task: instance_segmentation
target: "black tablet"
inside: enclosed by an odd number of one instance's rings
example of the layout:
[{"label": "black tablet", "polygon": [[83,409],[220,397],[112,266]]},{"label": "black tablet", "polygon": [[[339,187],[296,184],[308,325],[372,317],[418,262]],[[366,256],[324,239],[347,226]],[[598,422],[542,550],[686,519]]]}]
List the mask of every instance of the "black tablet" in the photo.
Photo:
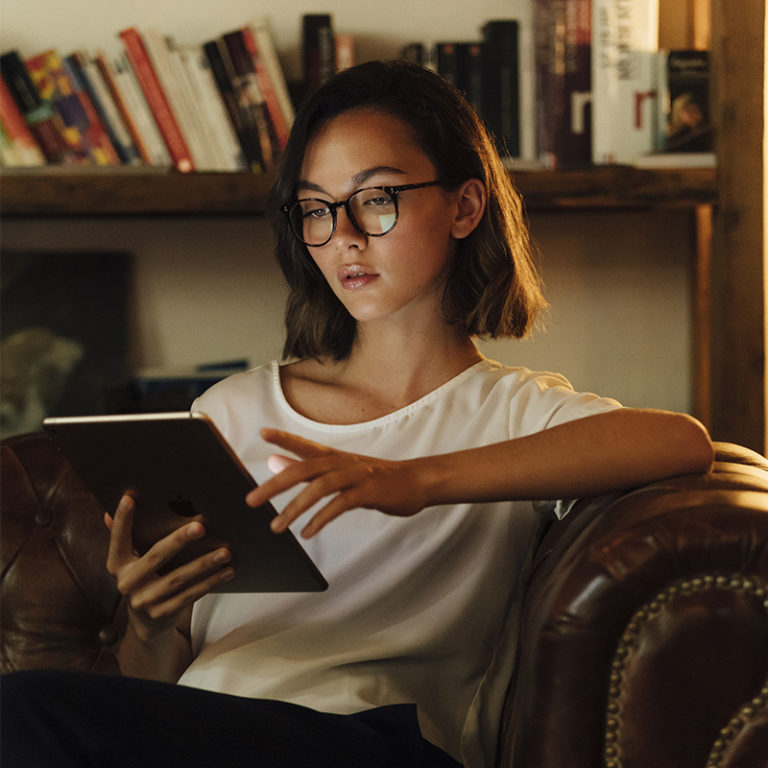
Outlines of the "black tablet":
[{"label": "black tablet", "polygon": [[142,553],[173,529],[197,519],[206,526],[206,537],[191,542],[164,570],[168,570],[223,545],[231,550],[236,577],[214,589],[219,592],[277,592],[322,591],[328,584],[296,538],[288,531],[276,535],[269,526],[277,511],[268,503],[254,510],[245,503],[245,495],[257,485],[208,416],[195,412],[47,418],[42,425],[108,513],[113,515],[123,494],[128,493],[137,501],[133,530],[134,546]]}]

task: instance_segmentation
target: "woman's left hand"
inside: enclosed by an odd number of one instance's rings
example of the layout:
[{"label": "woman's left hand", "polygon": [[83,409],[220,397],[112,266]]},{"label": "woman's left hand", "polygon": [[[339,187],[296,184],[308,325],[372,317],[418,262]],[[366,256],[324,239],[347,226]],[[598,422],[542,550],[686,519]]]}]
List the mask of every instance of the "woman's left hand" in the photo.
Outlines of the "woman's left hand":
[{"label": "woman's left hand", "polygon": [[245,496],[249,506],[256,507],[301,483],[308,483],[272,522],[272,529],[276,532],[284,531],[299,517],[323,499],[330,499],[313,516],[302,531],[302,536],[308,538],[314,535],[329,522],[348,510],[363,507],[379,510],[383,513],[396,516],[412,516],[428,505],[423,460],[405,461],[390,461],[336,450],[307,440],[296,435],[272,429],[263,429],[260,434],[266,441],[296,455],[298,459],[277,455],[270,457],[270,467],[278,471],[276,475]]}]

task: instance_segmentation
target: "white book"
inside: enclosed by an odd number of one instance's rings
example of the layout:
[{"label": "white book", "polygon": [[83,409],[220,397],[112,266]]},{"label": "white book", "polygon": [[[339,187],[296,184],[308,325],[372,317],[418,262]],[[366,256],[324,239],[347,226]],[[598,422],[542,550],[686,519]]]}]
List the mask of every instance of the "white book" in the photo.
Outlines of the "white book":
[{"label": "white book", "polygon": [[126,54],[122,54],[112,61],[113,73],[113,79],[123,98],[134,120],[137,130],[144,142],[152,166],[163,167],[171,166],[172,162],[166,146],[144,95],[137,81]]},{"label": "white book", "polygon": [[182,85],[179,81],[176,72],[176,68],[172,60],[170,48],[166,37],[154,29],[147,29],[141,33],[147,51],[179,129],[190,153],[195,170],[203,168],[207,165],[202,137],[196,125],[193,113],[187,102]]},{"label": "white book", "polygon": [[620,163],[632,163],[637,157],[653,152],[657,120],[657,85],[659,0],[593,0],[592,51],[592,159],[595,164]]},{"label": "white book", "polygon": [[202,45],[187,45],[177,49],[182,62],[186,69],[193,95],[200,110],[207,138],[215,157],[215,170],[226,171],[238,171],[247,169],[247,163],[210,68],[209,62]]},{"label": "white book", "polygon": [[270,77],[272,85],[286,120],[289,127],[293,124],[294,116],[294,108],[288,89],[283,69],[278,57],[268,20],[262,17],[251,21],[249,25],[256,39],[260,56],[262,56]]}]

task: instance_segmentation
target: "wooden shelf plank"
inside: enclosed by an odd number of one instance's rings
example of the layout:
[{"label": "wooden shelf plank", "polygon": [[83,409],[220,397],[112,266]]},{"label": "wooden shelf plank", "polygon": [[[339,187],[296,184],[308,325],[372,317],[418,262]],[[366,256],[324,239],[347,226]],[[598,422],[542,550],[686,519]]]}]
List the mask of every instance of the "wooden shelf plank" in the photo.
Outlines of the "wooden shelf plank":
[{"label": "wooden shelf plank", "polygon": [[[58,169],[54,171],[5,172],[0,180],[0,212],[6,216],[186,215],[263,215],[271,180],[271,176],[242,173],[192,173],[97,170],[81,171]],[[571,171],[528,171],[512,172],[512,178],[522,193],[528,210],[588,208],[693,206],[717,203],[716,171],[710,168],[662,169],[649,170],[624,166],[610,166]]]}]

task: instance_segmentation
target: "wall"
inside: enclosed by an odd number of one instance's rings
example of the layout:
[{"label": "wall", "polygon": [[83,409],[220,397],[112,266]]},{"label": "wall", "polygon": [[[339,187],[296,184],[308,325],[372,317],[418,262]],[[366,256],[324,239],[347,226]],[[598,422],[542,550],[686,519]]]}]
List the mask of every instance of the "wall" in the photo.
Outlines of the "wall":
[{"label": "wall", "polygon": [[[552,309],[548,331],[524,342],[493,342],[482,346],[489,355],[506,362],[563,371],[578,388],[613,395],[629,405],[688,410],[691,404],[689,278],[693,250],[691,226],[687,212],[534,213],[530,223],[542,255],[542,268]],[[198,218],[188,220],[175,218],[35,220],[10,220],[3,223],[4,248],[120,248],[135,252],[131,357],[135,368],[184,365],[245,356],[255,364],[279,355],[282,335],[282,280],[269,255],[270,232],[262,219]],[[78,47],[118,47],[113,33],[127,25],[156,26],[183,42],[197,42],[235,27],[261,10],[251,2],[227,0],[216,5],[215,21],[211,21],[210,4],[200,6],[206,13],[193,13],[194,3],[181,1],[117,3],[77,0],[62,4],[46,0],[8,1],[3,6],[1,48],[17,47],[27,56],[52,45],[65,52]],[[290,77],[299,73],[298,40],[300,14],[308,11],[332,10],[337,31],[358,35],[360,58],[395,54],[407,31],[407,39],[456,39],[476,36],[482,20],[510,16],[528,19],[528,4],[497,0],[479,0],[466,10],[453,7],[450,13],[436,13],[443,3],[394,0],[384,5],[331,0],[320,7],[284,0],[279,14],[269,14]]]}]

